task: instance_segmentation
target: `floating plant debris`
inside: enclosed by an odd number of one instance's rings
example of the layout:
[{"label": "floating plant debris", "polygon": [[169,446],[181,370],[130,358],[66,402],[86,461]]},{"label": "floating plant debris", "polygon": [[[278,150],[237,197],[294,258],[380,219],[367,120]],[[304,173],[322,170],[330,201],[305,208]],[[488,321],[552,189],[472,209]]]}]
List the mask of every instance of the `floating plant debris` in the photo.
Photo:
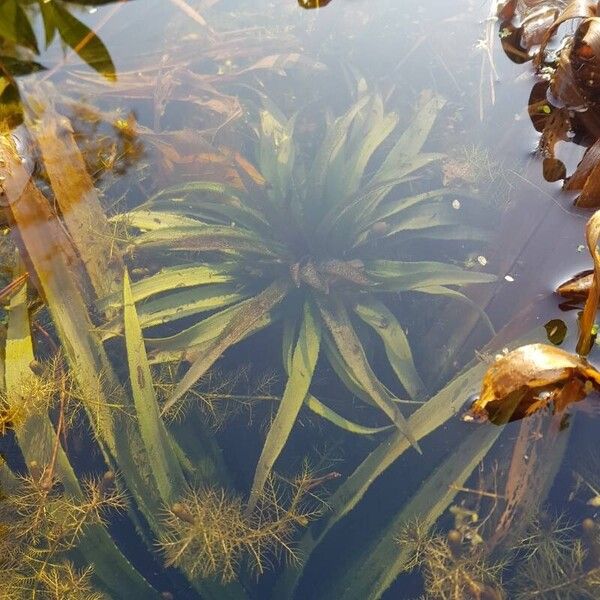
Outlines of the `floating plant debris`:
[{"label": "floating plant debris", "polygon": [[537,343],[520,347],[497,359],[489,368],[484,378],[480,395],[470,408],[467,419],[486,420],[498,425],[524,418],[549,407],[555,412],[562,412],[570,405],[581,400],[593,391],[600,391],[600,373],[583,359],[565,351],[552,346]]},{"label": "floating plant debris", "polygon": [[549,321],[543,326],[545,327],[548,339],[552,344],[557,345],[561,345],[565,338],[567,334],[568,329],[566,324],[563,320],[559,319],[553,319]]}]

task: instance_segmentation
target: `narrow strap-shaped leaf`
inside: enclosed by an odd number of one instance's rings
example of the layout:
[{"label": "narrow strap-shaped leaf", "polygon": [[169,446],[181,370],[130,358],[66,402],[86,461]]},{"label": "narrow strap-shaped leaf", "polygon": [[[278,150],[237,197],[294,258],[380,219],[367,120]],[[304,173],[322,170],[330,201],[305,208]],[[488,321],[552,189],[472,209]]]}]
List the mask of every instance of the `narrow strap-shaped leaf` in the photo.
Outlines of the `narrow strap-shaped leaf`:
[{"label": "narrow strap-shaped leaf", "polygon": [[388,224],[388,230],[384,236],[391,237],[398,234],[403,235],[407,232],[418,230],[437,228],[441,226],[456,226],[462,224],[464,220],[462,214],[453,209],[450,203],[430,203],[423,205],[414,205],[408,209],[395,215],[395,217],[385,222]]},{"label": "narrow strap-shaped leaf", "polygon": [[45,45],[48,49],[54,39],[56,32],[56,24],[53,15],[51,7],[48,6],[50,3],[43,0],[38,0],[38,3],[40,10],[44,27],[45,37]]},{"label": "narrow strap-shaped leaf", "polygon": [[323,349],[330,365],[345,387],[357,398],[361,400],[367,405],[377,408],[377,405],[371,397],[361,386],[350,369],[349,370],[336,345],[328,331],[323,336]]},{"label": "narrow strap-shaped leaf", "polygon": [[388,291],[399,292],[439,285],[454,285],[459,286],[478,283],[489,283],[497,280],[496,276],[489,274],[465,269],[458,266],[446,263],[430,261],[416,261],[412,262],[387,260],[375,260],[365,262],[365,271],[368,277],[379,284],[378,288]]},{"label": "narrow strap-shaped leaf", "polygon": [[383,532],[374,532],[370,542],[358,548],[354,558],[338,576],[326,582],[327,591],[318,597],[339,600],[362,600],[366,598],[380,598],[406,566],[410,558],[412,548],[399,546],[396,538],[402,526],[407,525],[417,519],[426,527],[430,528],[446,510],[468,478],[488,452],[501,432],[501,428],[487,427],[473,431],[466,438],[420,487],[415,494],[386,527]]},{"label": "narrow strap-shaped leaf", "polygon": [[17,0],[3,0],[0,4],[0,37],[17,44],[28,48],[39,54],[39,51],[35,35],[28,18],[27,15]]},{"label": "narrow strap-shaped leaf", "polygon": [[49,180],[55,203],[60,212],[62,222],[81,259],[93,288],[96,298],[103,297],[122,288],[120,280],[124,267],[120,250],[115,246],[110,225],[91,176],[88,172],[84,156],[76,142],[71,123],[69,119],[55,111],[52,107],[44,106],[42,114],[38,115],[35,121],[30,128],[39,147],[46,175]]},{"label": "narrow strap-shaped leaf", "polygon": [[[151,363],[156,364],[168,362],[178,362],[182,360],[193,362],[203,353],[217,336],[221,334],[234,315],[245,309],[248,304],[252,303],[253,297],[226,308],[210,316],[190,327],[172,336],[164,338],[147,338],[145,343],[152,348]],[[276,309],[262,315],[246,333],[242,340],[265,328],[279,319],[282,314]]]},{"label": "narrow strap-shaped leaf", "polygon": [[242,193],[238,188],[224,183],[208,181],[194,181],[167,187],[150,197],[142,206],[145,207],[151,206],[159,200],[163,199],[176,200],[183,198],[191,194],[196,194],[200,193],[213,194],[219,197],[225,197],[231,199],[238,199]]},{"label": "narrow strap-shaped leaf", "polygon": [[342,116],[337,119],[328,129],[324,139],[315,157],[308,179],[308,187],[306,197],[308,201],[315,204],[320,202],[325,185],[329,169],[339,153],[343,148],[346,141],[349,129],[357,113],[369,102],[369,96],[364,96]]},{"label": "narrow strap-shaped leaf", "polygon": [[329,234],[334,235],[340,230],[345,231],[347,227],[352,231],[359,231],[363,229],[360,216],[365,214],[366,218],[370,218],[374,210],[379,204],[395,186],[411,181],[412,177],[401,176],[381,182],[371,183],[360,189],[345,200],[345,205],[328,207],[328,211],[317,225],[317,233],[322,236]]},{"label": "narrow strap-shaped leaf", "polygon": [[282,347],[282,358],[285,371],[288,376],[292,366],[292,360],[294,352],[294,348],[297,337],[298,324],[302,315],[299,310],[295,310],[287,312],[283,322]]},{"label": "narrow strap-shaped leaf", "polygon": [[272,186],[270,197],[274,198],[277,204],[281,204],[288,195],[290,184],[292,180],[291,175],[295,160],[295,149],[293,132],[295,127],[296,115],[288,120],[277,118],[270,110],[262,110],[260,114],[261,137],[259,149],[259,163],[261,171]]},{"label": "narrow strap-shaped leaf", "polygon": [[258,463],[248,503],[248,512],[253,511],[262,493],[268,477],[290,434],[308,392],[313,376],[319,353],[321,333],[321,325],[315,314],[311,302],[307,300],[304,306],[304,313],[297,340],[292,357],[288,379],[283,396],[275,417],[269,429]]},{"label": "narrow strap-shaped leaf", "polygon": [[429,286],[421,288],[415,288],[414,291],[418,292],[444,296],[456,299],[467,304],[479,313],[484,323],[488,328],[493,337],[496,333],[495,328],[485,311],[467,296],[456,290],[453,290],[444,286]]},{"label": "narrow strap-shaped leaf", "polygon": [[[303,564],[308,563],[308,558],[335,524],[357,506],[373,482],[393,464],[411,446],[405,436],[399,431],[395,431],[385,438],[362,462],[328,499],[329,511],[316,527],[309,528],[298,543],[298,551],[306,558]],[[485,363],[474,361],[410,416],[409,422],[416,438],[420,440],[434,431],[459,412],[464,405],[466,398],[480,386],[487,367]],[[302,575],[304,565],[293,565],[287,568],[276,587],[277,597],[287,598],[293,596],[293,592]],[[535,341],[545,340],[546,332],[541,326],[514,342],[510,347],[516,347]]]},{"label": "narrow strap-shaped leaf", "polygon": [[189,227],[199,225],[199,220],[182,215],[176,212],[172,212],[144,209],[137,209],[126,213],[120,213],[112,216],[109,220],[112,223],[118,223],[144,231],[153,231],[157,229],[176,227]]},{"label": "narrow strap-shaped leaf", "polygon": [[[203,285],[224,283],[232,281],[233,277],[226,263],[216,265],[197,263],[191,266],[185,265],[178,265],[164,268],[155,274],[135,282],[131,285],[134,302],[139,302],[154,295],[177,289]],[[120,294],[114,294],[98,302],[99,309],[119,307],[122,299]]]},{"label": "narrow strap-shaped leaf", "polygon": [[386,221],[403,211],[416,205],[421,206],[429,201],[440,202],[445,196],[462,196],[458,192],[444,188],[438,189],[418,194],[407,196],[380,204],[375,211],[373,211],[371,219],[364,221],[364,227],[370,227],[375,223],[381,221]]},{"label": "narrow strap-shaped leaf", "polygon": [[359,187],[368,163],[375,152],[380,146],[389,136],[395,128],[398,122],[398,115],[391,112],[383,116],[383,105],[380,97],[376,97],[380,100],[371,110],[376,111],[376,117],[373,122],[369,123],[370,127],[366,134],[360,141],[358,146],[354,151],[347,162],[346,179],[345,184],[345,194],[352,194],[356,192]]},{"label": "narrow strap-shaped leaf", "polygon": [[242,200],[235,198],[206,196],[190,194],[181,199],[159,198],[151,203],[148,201],[128,214],[140,211],[148,211],[154,213],[166,213],[170,215],[170,219],[175,220],[175,215],[180,215],[180,219],[187,219],[197,224],[201,222],[225,225],[230,225],[234,223],[239,226],[254,230],[258,229],[266,230],[268,226],[268,220],[263,211],[262,201],[266,196],[262,187],[256,196],[244,196]]},{"label": "narrow strap-shaped leaf", "polygon": [[[380,427],[369,427],[349,420],[339,414],[330,408],[310,393],[309,392],[304,400],[304,405],[315,414],[327,420],[338,427],[348,432],[360,435],[372,435],[387,431],[395,426],[391,425]],[[282,351],[285,371],[289,374],[291,368],[299,316],[298,312],[295,311],[284,320]],[[331,364],[331,353],[337,354],[335,346],[327,334],[325,336],[327,347],[326,351]],[[352,391],[365,395],[364,391],[359,388],[353,388],[354,383],[344,379],[345,386]],[[344,371],[340,367],[339,371]]]},{"label": "narrow strap-shaped leaf", "polygon": [[[139,323],[143,329],[171,322],[190,316],[205,312],[213,311],[237,303],[246,298],[250,294],[237,291],[234,285],[222,284],[224,285],[204,286],[171,293],[164,295],[159,298],[140,303],[137,310]],[[123,328],[123,319],[119,317],[112,320],[102,327],[102,339],[106,340],[120,334]]]},{"label": "narrow strap-shaped leaf", "polygon": [[138,316],[141,326],[145,328],[166,323],[199,313],[216,310],[239,302],[248,297],[249,293],[238,290],[235,286],[228,284],[204,286],[167,294],[158,298],[141,303],[138,310]]},{"label": "narrow strap-shaped leaf", "polygon": [[[158,599],[159,595],[131,564],[114,543],[106,529],[101,524],[91,524],[86,527],[78,544],[78,550],[83,556],[87,563],[94,565],[94,574],[106,587],[115,599],[125,600],[126,597]],[[26,285],[11,299],[6,347],[6,369],[0,373],[0,377],[10,391],[9,402],[22,402],[19,393],[28,378],[36,377],[29,367],[34,357],[27,305],[27,296]],[[56,433],[47,414],[34,414],[25,422],[16,426],[15,432],[19,447],[27,464],[35,461],[42,467],[47,466],[52,459],[53,449],[56,442]],[[63,448],[59,445],[56,456],[55,473],[63,485],[65,493],[77,500],[84,497],[76,475]]]},{"label": "narrow strap-shaped leaf", "polygon": [[169,410],[207,371],[221,355],[231,346],[243,339],[257,321],[269,312],[283,300],[289,291],[291,283],[287,280],[277,280],[259,294],[246,302],[227,324],[220,335],[212,342],[206,350],[191,366],[177,386],[172,396],[165,404],[163,411]]},{"label": "narrow strap-shaped leaf", "polygon": [[394,428],[394,424],[381,427],[369,427],[349,420],[334,411],[312,395],[308,393],[303,404],[315,414],[325,419],[340,428],[351,433],[361,435],[373,435],[387,431]]},{"label": "narrow strap-shaped leaf", "polygon": [[248,230],[230,226],[202,224],[194,227],[177,227],[160,229],[142,234],[133,239],[131,248],[166,248],[170,251],[220,252],[226,254],[237,254],[244,253],[259,254],[270,257],[284,250],[276,243],[267,243],[262,239]]},{"label": "narrow strap-shaped leaf", "polygon": [[371,295],[354,305],[354,310],[359,317],[374,329],[383,342],[388,359],[396,375],[412,399],[421,397],[425,390],[425,386],[415,366],[407,336],[396,318],[386,305],[376,299]]},{"label": "narrow strap-shaped leaf", "polygon": [[224,309],[208,317],[177,334],[161,338],[149,338],[145,341],[152,350],[152,362],[168,362],[181,360],[184,352],[192,348],[205,345],[213,340],[222,333],[225,328],[235,315],[243,309],[246,303],[251,302],[252,298]]},{"label": "narrow strap-shaped leaf", "polygon": [[149,364],[147,358],[144,342],[133,299],[128,273],[125,270],[123,284],[124,328],[131,387],[137,419],[141,435],[161,499],[167,504],[174,502],[176,498],[182,494],[185,487],[185,479],[160,415]]},{"label": "narrow strap-shaped leaf", "polygon": [[415,116],[396,144],[388,154],[377,173],[375,177],[376,180],[387,179],[397,170],[399,165],[405,163],[420,153],[438,115],[445,103],[444,99],[436,95],[431,95],[427,98],[425,98],[417,108]]},{"label": "narrow strap-shaped leaf", "polygon": [[355,331],[345,308],[339,300],[333,300],[326,302],[323,298],[318,298],[318,304],[321,315],[343,359],[357,381],[379,407],[406,436],[414,447],[420,452],[419,446],[411,432],[406,420],[393,402],[389,393],[375,375],[369,365],[361,343]]}]

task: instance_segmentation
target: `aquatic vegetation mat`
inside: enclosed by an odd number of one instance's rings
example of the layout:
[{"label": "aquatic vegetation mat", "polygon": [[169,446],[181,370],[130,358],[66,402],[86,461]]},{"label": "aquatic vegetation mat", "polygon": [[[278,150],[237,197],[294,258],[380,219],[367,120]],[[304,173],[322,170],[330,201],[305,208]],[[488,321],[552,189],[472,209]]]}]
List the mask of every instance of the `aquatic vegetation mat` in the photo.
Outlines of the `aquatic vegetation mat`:
[{"label": "aquatic vegetation mat", "polygon": [[[162,56],[133,48],[117,73],[106,22],[125,32],[131,24],[112,17],[135,9],[135,3],[114,3],[98,21],[71,2],[8,2],[0,6],[0,205],[3,236],[0,240],[0,435],[11,451],[0,467],[0,564],[14,598],[196,598],[238,600],[257,598],[377,598],[407,588],[432,598],[595,597],[598,585],[597,481],[582,468],[572,489],[558,491],[585,507],[573,524],[547,532],[546,504],[556,504],[553,486],[568,454],[574,412],[591,412],[600,377],[593,362],[599,292],[598,216],[591,217],[585,234],[593,268],[558,288],[571,307],[583,308],[576,352],[571,352],[570,324],[556,318],[528,331],[517,317],[497,336],[481,300],[497,281],[498,263],[486,253],[495,217],[479,185],[495,186],[501,167],[484,144],[462,140],[461,107],[436,92],[399,89],[386,77],[364,76],[350,53],[340,69],[324,45],[307,44],[297,25],[256,24],[261,2],[235,11],[228,2],[173,0],[167,5],[184,19],[169,34],[180,42]],[[522,3],[510,3],[501,9],[502,27],[520,29],[518,60],[531,57],[548,76],[533,93],[529,114],[540,132],[546,179],[566,179],[557,148],[579,127],[592,131],[584,114],[571,115],[565,88],[578,87],[578,101],[593,104],[590,66],[596,54],[596,7],[582,2],[519,18]],[[564,188],[580,190],[579,206],[594,205],[597,146],[595,140]],[[317,32],[342,2],[299,2],[301,14]],[[561,24],[583,18],[562,49],[551,46]],[[67,52],[48,64],[39,35]],[[311,77],[344,83],[313,89],[298,103]],[[549,88],[565,106],[549,105]],[[505,50],[516,40],[502,33]]]}]

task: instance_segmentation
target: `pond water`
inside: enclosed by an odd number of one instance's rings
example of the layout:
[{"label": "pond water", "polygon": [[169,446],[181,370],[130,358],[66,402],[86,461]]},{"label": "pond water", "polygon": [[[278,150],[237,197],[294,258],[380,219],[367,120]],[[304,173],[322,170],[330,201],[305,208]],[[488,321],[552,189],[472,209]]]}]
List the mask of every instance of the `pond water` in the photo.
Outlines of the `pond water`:
[{"label": "pond water", "polygon": [[[584,230],[592,211],[573,206],[573,194],[544,179],[537,133],[527,111],[536,77],[531,63],[519,64],[504,54],[495,3],[478,0],[333,0],[322,2],[283,0],[136,0],[116,2],[6,2],[0,5],[0,220],[4,234],[0,240],[0,598],[227,599],[600,598],[600,466],[595,440],[594,398],[499,425],[464,418],[491,363],[521,345],[553,340],[571,354],[578,342],[577,310],[561,311],[556,285],[592,266]],[[564,138],[556,153],[572,173],[589,142]],[[567,372],[587,394],[599,381],[583,359]],[[502,382],[517,381],[519,365],[508,365]],[[554,389],[542,381],[540,399]]]}]

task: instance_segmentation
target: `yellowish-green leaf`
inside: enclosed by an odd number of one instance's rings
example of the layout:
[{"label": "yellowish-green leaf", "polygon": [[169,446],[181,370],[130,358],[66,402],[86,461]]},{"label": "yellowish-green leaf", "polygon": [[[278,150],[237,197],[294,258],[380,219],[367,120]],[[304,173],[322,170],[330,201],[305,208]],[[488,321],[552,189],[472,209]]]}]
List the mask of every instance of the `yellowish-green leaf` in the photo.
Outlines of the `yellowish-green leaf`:
[{"label": "yellowish-green leaf", "polygon": [[185,482],[183,474],[160,415],[150,369],[146,354],[141,328],[136,312],[127,271],[125,271],[123,285],[124,327],[131,387],[137,419],[148,459],[162,500],[168,505],[183,493]]},{"label": "yellowish-green leaf", "polygon": [[375,375],[369,365],[361,343],[355,331],[345,308],[339,300],[333,299],[328,303],[319,297],[318,304],[321,315],[347,368],[361,387],[416,448],[420,452],[419,447],[406,421],[394,403],[393,398]]},{"label": "yellowish-green leaf", "polygon": [[418,398],[425,392],[425,386],[416,369],[407,336],[396,318],[386,305],[371,296],[364,299],[357,303],[353,308],[359,317],[374,329],[383,342],[388,359],[397,377],[412,398]]},{"label": "yellowish-green leaf", "polygon": [[286,280],[276,280],[258,295],[236,306],[240,308],[226,325],[220,334],[210,343],[206,349],[193,363],[177,386],[171,398],[166,402],[163,410],[168,411],[208,370],[227,349],[241,340],[251,331],[254,325],[259,321],[285,298],[290,288],[290,282]]}]

